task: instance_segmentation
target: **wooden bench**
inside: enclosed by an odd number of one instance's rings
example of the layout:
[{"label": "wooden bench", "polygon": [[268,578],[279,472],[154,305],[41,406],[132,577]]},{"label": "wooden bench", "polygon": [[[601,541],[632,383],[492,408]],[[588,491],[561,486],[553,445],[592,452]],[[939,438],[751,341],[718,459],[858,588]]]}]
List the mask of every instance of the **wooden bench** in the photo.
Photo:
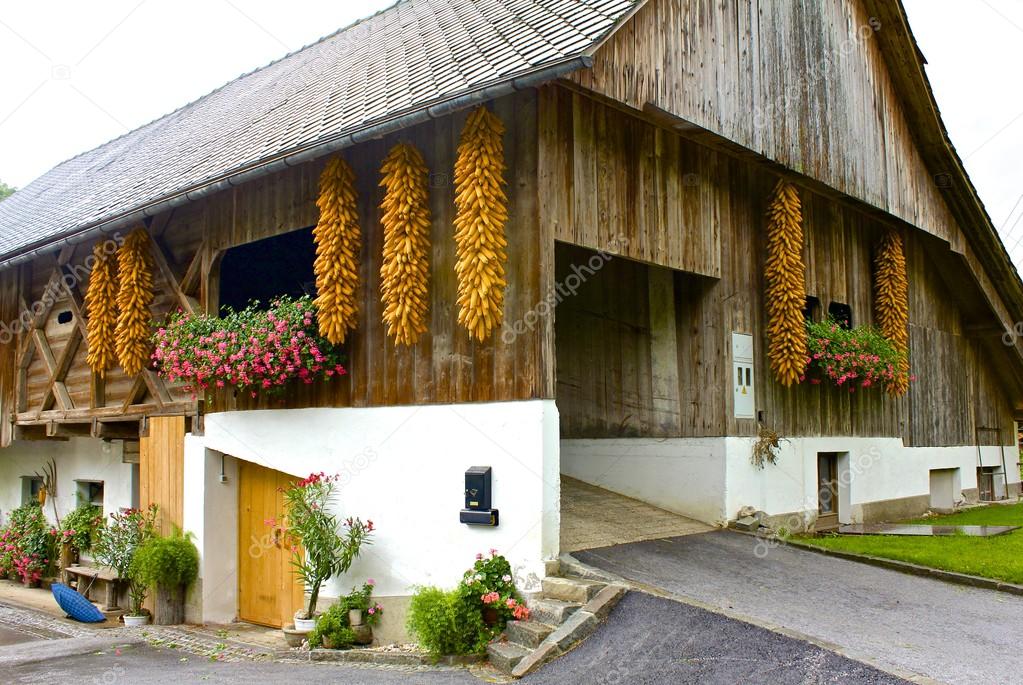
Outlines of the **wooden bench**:
[{"label": "wooden bench", "polygon": [[70,578],[75,578],[78,591],[90,599],[96,590],[102,590],[103,594],[102,610],[111,611],[118,609],[118,592],[123,580],[117,576],[116,572],[109,569],[77,565],[71,565],[64,570]]}]

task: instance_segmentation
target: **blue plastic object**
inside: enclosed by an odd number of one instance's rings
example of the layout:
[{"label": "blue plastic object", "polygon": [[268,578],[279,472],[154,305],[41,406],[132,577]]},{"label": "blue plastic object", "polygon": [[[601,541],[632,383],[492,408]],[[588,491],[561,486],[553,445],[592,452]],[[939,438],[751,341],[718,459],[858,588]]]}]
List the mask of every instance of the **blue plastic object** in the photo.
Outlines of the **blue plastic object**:
[{"label": "blue plastic object", "polygon": [[55,583],[50,587],[56,601],[69,617],[81,622],[92,623],[105,621],[105,617],[86,597],[64,584]]}]

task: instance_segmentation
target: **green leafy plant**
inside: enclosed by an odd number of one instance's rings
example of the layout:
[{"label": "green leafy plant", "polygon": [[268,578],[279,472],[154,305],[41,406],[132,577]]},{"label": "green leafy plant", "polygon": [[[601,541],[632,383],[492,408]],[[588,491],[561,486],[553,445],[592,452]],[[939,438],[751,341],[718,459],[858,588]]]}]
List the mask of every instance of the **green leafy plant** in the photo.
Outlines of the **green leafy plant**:
[{"label": "green leafy plant", "polygon": [[327,609],[317,620],[315,628],[308,634],[309,647],[317,647],[324,646],[325,641],[329,643],[330,648],[341,649],[347,648],[354,644],[356,636],[350,625],[348,613],[349,607],[345,601],[341,600]]},{"label": "green leafy plant", "polygon": [[490,613],[493,619],[492,624],[495,636],[503,630],[508,620],[529,620],[529,611],[514,585],[510,563],[493,548],[488,556],[478,553],[473,567],[466,571],[459,587],[460,592],[469,605],[482,613]]},{"label": "green leafy plant", "polygon": [[[808,348],[807,367],[801,381],[809,379],[811,384],[819,384],[826,381],[852,392],[859,388],[866,388],[876,385],[892,384],[898,374],[905,374],[904,353],[872,326],[862,326],[846,329],[830,317],[821,322],[807,321]],[[909,376],[908,381],[915,380],[914,376]]]},{"label": "green leafy plant", "polygon": [[0,543],[3,547],[0,551],[0,564],[6,573],[14,570],[24,583],[34,583],[40,580],[51,564],[55,545],[54,536],[45,518],[41,504],[36,500],[11,510],[7,525],[0,534]]},{"label": "green leafy plant", "polygon": [[347,573],[364,544],[371,544],[371,534],[374,528],[371,519],[365,522],[351,517],[342,522],[332,513],[338,476],[327,476],[321,472],[294,483],[284,493],[287,534],[292,542],[292,565],[305,585],[309,598],[307,609],[300,618],[313,618],[321,586],[331,577]]},{"label": "green leafy plant", "polygon": [[373,579],[369,579],[359,588],[355,588],[346,596],[339,599],[339,604],[343,604],[347,610],[355,609],[363,611],[363,622],[371,626],[378,624],[383,611],[383,607],[372,600],[372,594],[375,583]]},{"label": "green leafy plant", "polygon": [[132,575],[131,570],[134,558],[138,549],[157,534],[158,507],[154,504],[145,510],[135,509],[125,509],[111,513],[109,524],[98,529],[93,549],[98,561],[114,570],[119,578],[127,579],[130,603],[130,616],[141,616],[143,611],[142,605],[148,593],[148,586]]},{"label": "green leafy plant", "polygon": [[97,535],[98,530],[103,524],[103,515],[100,507],[86,503],[79,506],[64,516],[60,523],[60,542],[69,542],[75,550],[80,553],[90,550]]},{"label": "green leafy plant", "polygon": [[481,653],[485,651],[490,634],[483,622],[481,613],[466,601],[458,589],[446,591],[436,587],[418,587],[410,601],[406,625],[409,633],[415,636],[420,646],[436,659],[442,656]]},{"label": "green leafy plant", "polygon": [[198,578],[199,554],[190,534],[184,534],[179,530],[175,530],[171,535],[151,537],[138,547],[129,570],[130,577],[150,588],[175,588],[181,586],[188,587]]},{"label": "green leafy plant", "polygon": [[317,377],[326,378],[345,374],[342,352],[319,335],[315,308],[309,296],[297,299],[282,297],[273,301],[268,310],[254,302],[241,311],[227,309],[224,318],[203,314],[189,315],[179,311],[154,334],[153,360],[160,374],[171,382],[183,381],[185,391],[197,394],[229,386],[256,396],[260,391],[268,393],[280,392],[293,378],[312,384]]}]

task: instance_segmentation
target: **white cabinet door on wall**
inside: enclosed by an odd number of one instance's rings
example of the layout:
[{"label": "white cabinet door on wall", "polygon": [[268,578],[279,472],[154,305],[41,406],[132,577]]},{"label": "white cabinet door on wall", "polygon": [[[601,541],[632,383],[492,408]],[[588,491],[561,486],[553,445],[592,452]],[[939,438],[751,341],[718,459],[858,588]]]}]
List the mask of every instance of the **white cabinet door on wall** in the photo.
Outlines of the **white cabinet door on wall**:
[{"label": "white cabinet door on wall", "polygon": [[753,361],[753,339],[752,335],[733,332],[731,336],[732,361],[733,403],[734,418],[755,419],[755,403]]}]

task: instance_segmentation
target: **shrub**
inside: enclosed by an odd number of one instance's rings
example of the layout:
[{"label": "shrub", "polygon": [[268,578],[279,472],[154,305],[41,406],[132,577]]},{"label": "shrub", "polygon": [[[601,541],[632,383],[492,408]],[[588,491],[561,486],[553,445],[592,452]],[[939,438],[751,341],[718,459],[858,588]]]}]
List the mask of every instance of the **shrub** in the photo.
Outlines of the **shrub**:
[{"label": "shrub", "polygon": [[122,578],[128,578],[128,572],[137,549],[148,540],[156,535],[157,505],[153,504],[147,510],[125,509],[110,514],[111,522],[100,528],[93,547],[98,561],[114,570]]},{"label": "shrub", "polygon": [[81,504],[77,508],[65,515],[61,522],[61,542],[69,542],[74,549],[80,553],[90,550],[97,536],[98,529],[103,525],[102,511],[100,507],[90,504]]},{"label": "shrub", "polygon": [[905,374],[903,361],[905,353],[901,352],[873,326],[860,326],[846,330],[830,317],[823,322],[807,322],[808,348],[807,368],[803,380],[809,378],[810,382],[816,384],[827,381],[853,392],[858,388],[891,384],[899,374]]},{"label": "shrub", "polygon": [[14,570],[24,582],[28,583],[40,580],[53,560],[54,537],[51,533],[39,502],[33,501],[14,509],[10,512],[8,524],[0,536],[3,547],[0,562],[6,572]]},{"label": "shrub", "polygon": [[355,634],[350,625],[348,614],[348,609],[357,607],[349,607],[344,600],[340,600],[327,609],[317,620],[314,630],[309,633],[308,638],[310,647],[321,647],[325,637],[332,643],[332,648],[343,649],[351,646],[355,640]]},{"label": "shrub", "polygon": [[436,587],[419,587],[411,599],[407,620],[408,631],[416,637],[420,645],[435,659],[446,655],[481,653],[485,650],[489,635],[480,613],[464,600],[459,590],[444,591]]},{"label": "shrub", "polygon": [[143,543],[136,551],[129,572],[130,577],[150,588],[173,588],[190,585],[198,578],[199,554],[190,534],[184,535],[179,529],[170,535],[153,537]]},{"label": "shrub", "polygon": [[240,311],[228,310],[223,318],[202,314],[188,315],[180,311],[172,316],[166,327],[159,328],[154,335],[155,348],[152,357],[160,374],[171,382],[183,380],[185,390],[194,394],[228,386],[257,395],[257,391],[278,392],[292,379],[299,378],[305,383],[312,383],[317,376],[328,378],[345,373],[341,351],[319,336],[314,307],[309,296],[298,299],[283,297],[273,301],[268,310],[262,310],[257,301]]},{"label": "shrub", "polygon": [[503,630],[508,620],[529,620],[529,611],[514,585],[511,566],[505,557],[499,555],[495,549],[491,549],[489,557],[478,553],[473,567],[466,571],[459,589],[464,601],[480,613],[487,609],[494,611],[497,619],[492,631],[495,636]]},{"label": "shrub", "polygon": [[[327,476],[320,472],[292,484],[283,494],[288,536],[292,539],[292,565],[307,588],[309,599],[304,618],[313,617],[321,586],[331,577],[346,574],[364,544],[371,544],[372,520],[363,523],[359,518],[348,518],[342,524],[332,512],[337,476]],[[338,532],[343,527],[344,533]]]}]

